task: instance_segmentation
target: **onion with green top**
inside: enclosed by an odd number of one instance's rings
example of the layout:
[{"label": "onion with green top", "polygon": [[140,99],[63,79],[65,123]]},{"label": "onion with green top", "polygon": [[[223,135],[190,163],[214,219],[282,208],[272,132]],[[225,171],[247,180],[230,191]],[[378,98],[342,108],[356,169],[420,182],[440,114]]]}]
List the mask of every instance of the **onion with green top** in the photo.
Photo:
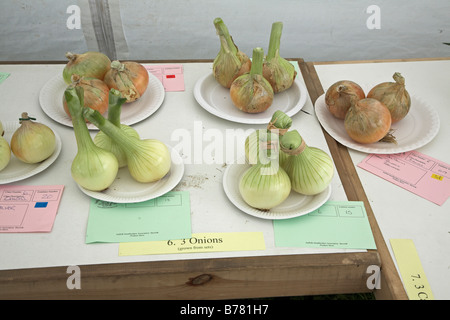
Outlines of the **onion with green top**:
[{"label": "onion with green top", "polygon": [[81,87],[70,87],[65,90],[64,96],[67,102],[69,111],[71,115],[72,122],[77,144],[77,153],[72,162],[71,169],[71,175],[75,182],[85,189],[93,191],[102,191],[108,188],[114,181],[118,172],[118,162],[116,157],[109,151],[103,149],[95,145],[91,137],[85,120],[83,116],[83,109],[93,110],[89,108],[84,108],[84,89]]},{"label": "onion with green top", "polygon": [[265,146],[264,152],[260,152],[258,158],[258,162],[246,170],[240,178],[239,183],[239,191],[244,201],[250,206],[262,210],[269,210],[282,203],[289,195],[291,191],[291,183],[289,177],[283,168],[279,165],[278,156],[279,152],[277,148],[278,143],[274,144],[273,141],[278,139],[278,135],[265,131],[259,136],[261,146]]},{"label": "onion with green top", "polygon": [[221,18],[216,18],[214,21],[216,32],[220,40],[220,50],[213,62],[213,75],[219,84],[226,88],[230,88],[233,81],[242,74],[249,72],[252,62],[246,54],[239,50],[230,35],[227,27]]},{"label": "onion with green top", "polygon": [[288,61],[280,56],[280,43],[283,25],[283,22],[274,22],[272,26],[270,37],[268,52],[263,63],[263,75],[271,85],[274,93],[283,92],[291,87],[295,79],[297,73],[293,65]]},{"label": "onion with green top", "polygon": [[113,140],[123,151],[125,155],[128,169],[132,177],[137,181],[143,183],[154,182],[163,178],[169,171],[171,167],[171,156],[168,147],[161,141],[154,139],[142,139],[129,135],[105,118],[99,112],[86,107],[83,112],[84,117],[90,122],[96,126]]},{"label": "onion with green top", "polygon": [[[130,126],[120,123],[120,117],[122,105],[126,102],[126,98],[123,98],[120,92],[115,89],[111,89],[109,93],[108,120],[113,124],[119,128],[126,134],[134,137],[139,138],[139,135],[135,129]],[[119,164],[119,168],[127,166],[126,156],[123,149],[118,145],[114,139],[112,139],[106,134],[102,131],[99,131],[94,138],[94,143],[98,146],[106,150],[111,151],[115,155],[117,159]]]},{"label": "onion with green top", "polygon": [[[267,126],[267,131],[271,132],[280,136],[284,135],[288,131],[292,124],[292,119],[283,112],[278,110],[274,112],[271,120]],[[259,156],[260,144],[259,145],[260,137],[260,131],[266,131],[261,129],[253,132],[246,138],[245,143],[245,154],[247,163],[252,164],[256,164]],[[287,156],[278,146],[279,151],[279,162],[281,166],[282,166]],[[277,144],[279,143],[277,139]]]}]

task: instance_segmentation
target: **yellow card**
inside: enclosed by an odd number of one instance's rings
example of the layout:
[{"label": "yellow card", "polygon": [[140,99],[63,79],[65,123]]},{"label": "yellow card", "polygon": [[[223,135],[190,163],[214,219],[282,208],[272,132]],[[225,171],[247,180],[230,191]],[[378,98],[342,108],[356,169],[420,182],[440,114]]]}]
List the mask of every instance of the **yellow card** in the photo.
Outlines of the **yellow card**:
[{"label": "yellow card", "polygon": [[119,256],[161,254],[194,253],[231,251],[265,250],[265,244],[262,232],[232,232],[228,233],[202,233],[192,234],[192,238],[184,239],[161,241],[131,242],[119,243]]},{"label": "yellow card", "polygon": [[409,239],[390,239],[390,243],[394,253],[404,286],[410,300],[435,300],[421,263],[415,247],[413,241]]}]

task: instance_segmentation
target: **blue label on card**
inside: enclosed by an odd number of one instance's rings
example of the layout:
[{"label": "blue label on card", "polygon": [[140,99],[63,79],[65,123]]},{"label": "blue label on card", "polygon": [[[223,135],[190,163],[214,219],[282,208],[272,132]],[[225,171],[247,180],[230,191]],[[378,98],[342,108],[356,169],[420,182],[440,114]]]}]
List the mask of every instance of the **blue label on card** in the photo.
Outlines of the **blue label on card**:
[{"label": "blue label on card", "polygon": [[36,202],[35,207],[36,208],[46,208],[48,203],[49,202]]}]

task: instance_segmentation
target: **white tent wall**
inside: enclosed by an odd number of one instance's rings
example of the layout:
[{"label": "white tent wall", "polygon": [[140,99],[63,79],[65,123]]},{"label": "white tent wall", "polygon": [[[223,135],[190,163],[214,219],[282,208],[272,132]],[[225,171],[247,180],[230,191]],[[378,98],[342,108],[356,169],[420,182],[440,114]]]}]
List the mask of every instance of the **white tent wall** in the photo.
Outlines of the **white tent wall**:
[{"label": "white tent wall", "polygon": [[[303,58],[309,61],[323,61],[444,57],[450,55],[450,46],[443,44],[450,41],[450,0],[421,1],[417,0],[375,1],[281,0],[274,1],[262,0],[96,0],[0,0],[0,61],[36,61],[65,60],[64,54],[67,50],[78,53],[90,50],[106,51],[100,45],[102,36],[113,41],[114,59],[143,60],[213,59],[219,50],[219,42],[213,24],[214,18],[221,17],[226,24],[235,42],[241,50],[250,55],[254,47],[259,46],[267,50],[272,22],[280,21],[284,23],[280,53],[285,58]],[[110,29],[106,28],[104,19],[98,19],[107,11]]]}]

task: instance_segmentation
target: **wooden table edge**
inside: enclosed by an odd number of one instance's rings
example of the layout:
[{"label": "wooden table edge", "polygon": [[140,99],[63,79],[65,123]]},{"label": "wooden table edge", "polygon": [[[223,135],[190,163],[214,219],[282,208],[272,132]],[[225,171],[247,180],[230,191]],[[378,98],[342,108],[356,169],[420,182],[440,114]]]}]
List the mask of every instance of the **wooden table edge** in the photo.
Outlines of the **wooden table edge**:
[{"label": "wooden table edge", "polygon": [[373,291],[367,284],[370,275],[367,271],[369,266],[380,266],[380,258],[378,252],[361,252],[349,253],[287,255],[229,258],[195,259],[168,261],[137,262],[85,265],[79,266],[80,290],[68,288],[67,282],[75,284],[70,278],[73,271],[69,272],[67,267],[53,267],[6,270],[0,271],[0,300],[19,299],[29,300],[40,299],[130,299],[173,300],[205,300],[236,299],[331,294],[360,293]]}]

